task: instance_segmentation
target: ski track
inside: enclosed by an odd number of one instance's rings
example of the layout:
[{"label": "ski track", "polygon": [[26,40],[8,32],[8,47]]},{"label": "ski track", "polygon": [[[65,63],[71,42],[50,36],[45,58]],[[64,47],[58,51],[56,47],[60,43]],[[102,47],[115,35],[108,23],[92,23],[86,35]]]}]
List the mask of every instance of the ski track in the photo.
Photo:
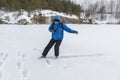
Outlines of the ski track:
[{"label": "ski track", "polygon": [[[55,66],[60,69],[68,69],[77,65],[80,63],[81,63],[81,61],[77,61],[81,58],[88,58],[99,57],[103,57],[102,53],[97,53],[99,54],[91,54],[87,55],[89,54],[84,55],[80,54],[82,55],[62,55],[57,58],[57,59],[53,56],[47,56],[47,58],[43,59],[38,59],[39,63],[36,64],[40,64],[38,65],[43,66],[43,64],[47,66],[44,68],[49,68],[51,69],[55,67],[53,66]],[[17,60],[16,65],[18,72],[18,73],[21,77],[22,80],[28,80],[29,78],[29,72],[28,68],[29,66],[27,65],[27,61],[31,61],[30,65],[31,64],[34,62],[30,60],[34,60],[30,58],[33,58],[33,55],[29,55],[31,57],[28,59],[27,60],[28,55],[27,54],[22,51],[18,51],[17,56]],[[3,52],[0,52],[0,78],[2,77],[2,73],[1,68],[3,64],[7,58],[8,54]],[[34,56],[36,56],[36,60],[38,57],[39,54],[40,56],[40,53],[42,50],[35,48],[32,49]]]},{"label": "ski track", "polygon": [[[52,68],[52,67],[56,66],[63,69],[68,69],[76,65],[78,65],[84,62],[83,61],[82,59],[87,59],[86,60],[87,62],[92,61],[92,62],[96,62],[97,57],[98,59],[101,58],[104,60],[98,62],[101,62],[99,63],[106,62],[107,64],[107,60],[103,59],[103,56],[105,56],[101,53],[97,53],[99,54],[91,54],[81,55],[83,54],[79,55],[63,55],[65,56],[62,55],[57,58],[57,59],[53,56],[48,56],[45,58],[39,59],[41,63],[45,63],[48,67],[48,68]],[[81,61],[78,60],[80,60],[81,58]]]},{"label": "ski track", "polygon": [[[87,59],[86,60],[86,62],[91,61],[96,62],[97,58],[102,58],[99,60],[103,60],[101,61],[97,61],[100,63],[104,63],[102,62],[106,63],[110,62],[109,60],[105,59],[104,60],[104,55],[101,53],[97,53],[99,54],[91,54],[87,55],[89,54],[84,55],[86,54],[82,55],[83,54],[79,55],[62,55],[57,58],[57,59],[53,56],[47,56],[47,58],[43,59],[38,59],[38,63],[37,64],[41,66],[43,66],[43,64],[47,66],[44,68],[48,68],[50,69],[54,68],[55,65],[57,68],[65,70],[66,69],[70,69],[70,68],[78,65],[82,63],[82,59]],[[27,58],[28,56],[27,54],[21,51],[18,51],[17,58],[16,66],[18,71],[18,74],[23,77],[20,78],[23,80],[28,80],[29,78],[29,72],[28,68],[29,66],[27,65],[27,61],[31,61],[30,65],[31,64],[33,63],[33,62],[31,58],[33,58],[33,55],[29,55],[30,57],[29,59]],[[3,52],[0,52],[0,69],[1,69],[1,68],[3,64],[7,58],[8,54]],[[35,55],[37,60],[38,56],[39,55],[41,54],[37,52],[41,52],[41,50],[34,48],[33,47],[33,51],[34,57]],[[2,71],[0,70],[0,79],[2,76]],[[78,60],[80,60],[81,58],[81,61]],[[83,62],[85,62],[84,60]]]},{"label": "ski track", "polygon": [[41,52],[43,51],[37,48],[34,48],[31,50]]},{"label": "ski track", "polygon": [[7,58],[8,54],[4,52],[0,52],[0,78],[2,78],[2,73],[1,68],[3,64]]}]

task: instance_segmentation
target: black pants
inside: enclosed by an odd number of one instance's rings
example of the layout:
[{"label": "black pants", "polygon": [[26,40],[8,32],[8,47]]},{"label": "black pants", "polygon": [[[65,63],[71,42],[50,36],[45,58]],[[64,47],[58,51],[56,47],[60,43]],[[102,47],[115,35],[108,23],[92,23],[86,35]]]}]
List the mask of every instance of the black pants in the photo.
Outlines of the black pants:
[{"label": "black pants", "polygon": [[59,56],[59,48],[62,41],[63,40],[57,40],[51,39],[47,46],[45,48],[42,54],[42,56],[46,56],[47,54],[54,44],[55,44],[54,48],[55,54],[55,56]]}]

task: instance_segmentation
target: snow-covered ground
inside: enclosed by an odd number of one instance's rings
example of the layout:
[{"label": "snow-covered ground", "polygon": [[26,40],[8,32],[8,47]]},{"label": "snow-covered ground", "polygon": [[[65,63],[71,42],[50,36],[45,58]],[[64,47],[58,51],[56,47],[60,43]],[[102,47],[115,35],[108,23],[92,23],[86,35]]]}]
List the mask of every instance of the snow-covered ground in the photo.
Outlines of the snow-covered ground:
[{"label": "snow-covered ground", "polygon": [[40,14],[45,17],[49,17],[57,15],[69,18],[79,19],[78,18],[76,15],[69,15],[65,13],[55,11],[49,10],[35,10],[30,12],[23,10],[19,11],[15,11],[9,12],[11,11],[6,11],[0,10],[0,20],[2,20],[10,24],[14,24],[18,23],[18,21],[22,19],[26,19],[29,23],[32,23],[31,20],[32,17],[33,19],[34,15],[39,15]]},{"label": "snow-covered ground", "polygon": [[120,80],[120,39],[119,35],[120,33],[120,29],[119,25],[78,25],[68,24],[71,28],[79,31],[78,35],[67,33],[65,32],[64,40],[63,41],[60,48],[60,56],[58,59],[54,59],[54,52],[53,47],[51,50],[48,55],[48,59],[38,59],[38,58],[49,41],[51,37],[50,31],[49,33],[48,30],[48,26],[50,25],[25,25],[27,26],[21,25],[0,25],[0,80]]}]

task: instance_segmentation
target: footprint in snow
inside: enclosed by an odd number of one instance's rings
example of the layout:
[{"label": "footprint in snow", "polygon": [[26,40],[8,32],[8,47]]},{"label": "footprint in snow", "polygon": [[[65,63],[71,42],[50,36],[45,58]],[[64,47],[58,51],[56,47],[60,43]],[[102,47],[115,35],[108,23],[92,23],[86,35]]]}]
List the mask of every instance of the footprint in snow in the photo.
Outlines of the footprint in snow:
[{"label": "footprint in snow", "polygon": [[23,69],[23,77],[27,77],[28,73],[27,69]]},{"label": "footprint in snow", "polygon": [[21,74],[19,74],[23,76],[23,78],[27,77],[28,73],[28,71],[26,67],[25,68],[26,63],[25,65],[26,59],[26,55],[23,53],[19,52],[18,55],[18,56],[17,69],[19,70]]},{"label": "footprint in snow", "polygon": [[7,58],[8,54],[3,52],[0,52],[0,68],[4,62]]},{"label": "footprint in snow", "polygon": [[0,69],[0,78],[2,78],[2,74]]}]

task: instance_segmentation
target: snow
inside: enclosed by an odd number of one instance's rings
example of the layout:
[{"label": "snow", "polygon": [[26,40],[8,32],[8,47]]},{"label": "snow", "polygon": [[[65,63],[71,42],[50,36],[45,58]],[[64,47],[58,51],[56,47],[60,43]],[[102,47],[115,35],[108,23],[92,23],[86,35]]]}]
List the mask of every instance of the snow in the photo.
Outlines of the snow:
[{"label": "snow", "polygon": [[43,16],[50,17],[48,16],[53,16],[57,15],[65,17],[78,19],[78,17],[74,15],[68,15],[64,13],[60,12],[62,13],[56,11],[48,10],[42,10],[41,12]]},{"label": "snow", "polygon": [[31,18],[33,18],[35,14],[36,15],[42,14],[42,16],[49,17],[57,15],[69,18],[79,19],[78,18],[76,15],[72,15],[71,13],[71,15],[60,12],[49,10],[35,10],[30,12],[24,11],[26,10],[16,11],[11,11],[13,12],[7,11],[8,12],[1,10],[0,11],[0,20],[2,20],[10,24],[14,24],[18,22],[18,21],[22,19],[26,19],[29,23],[33,23],[31,22]]},{"label": "snow", "polygon": [[[49,17],[57,15],[64,17],[75,19],[79,19],[78,18],[76,15],[63,13],[64,12],[60,12],[49,10],[36,10],[29,12],[28,12],[24,10],[19,11],[15,11],[9,12],[11,11],[6,11],[0,10],[0,20],[1,20],[10,24],[17,24],[19,20],[25,19],[28,23],[32,24],[32,23],[31,19],[35,16],[33,15],[39,15],[40,14],[45,17]],[[105,23],[110,24],[119,24],[120,20],[120,19],[117,19],[113,16],[115,15],[109,14],[105,14],[104,19],[105,20],[101,21],[101,15],[99,14],[95,15],[94,14],[93,21],[95,21],[99,24],[107,24]],[[86,7],[86,2],[83,2],[85,3],[81,5],[85,8],[88,7],[88,4],[87,5]],[[85,13],[81,13],[81,18],[85,18]],[[88,3],[90,4],[91,3],[87,2]]]},{"label": "snow", "polygon": [[[21,11],[15,11],[11,12],[7,11],[9,12],[4,11],[0,11],[0,16],[1,14],[0,19],[1,19],[6,22],[12,24],[18,23],[16,22],[22,19],[25,19],[29,22],[31,23],[30,19],[32,18],[30,17],[28,17],[28,12],[24,11],[19,12]],[[32,15],[31,14],[31,16],[32,16]]]},{"label": "snow", "polygon": [[50,31],[49,33],[48,30],[48,25],[42,24],[44,25],[25,25],[27,26],[21,25],[0,25],[0,80],[119,80],[120,78],[119,73],[120,75],[120,48],[119,50],[120,44],[120,39],[119,35],[120,33],[120,29],[119,25],[85,25],[69,24],[67,25],[71,28],[79,31],[79,35],[67,33],[65,32],[64,40],[62,42],[60,49],[60,56],[58,59],[54,59],[54,49],[52,48],[47,57],[49,58],[45,59],[37,59],[40,57],[43,50],[49,41],[51,37]]}]

